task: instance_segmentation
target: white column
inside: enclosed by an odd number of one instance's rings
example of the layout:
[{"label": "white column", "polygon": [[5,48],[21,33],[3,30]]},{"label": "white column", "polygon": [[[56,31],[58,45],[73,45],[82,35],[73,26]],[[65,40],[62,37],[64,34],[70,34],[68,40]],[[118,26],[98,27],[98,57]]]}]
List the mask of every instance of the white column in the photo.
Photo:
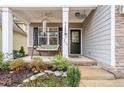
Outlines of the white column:
[{"label": "white column", "polygon": [[29,29],[27,39],[27,47],[33,47],[33,28],[30,24]]},{"label": "white column", "polygon": [[63,17],[62,15],[63,19],[63,25],[62,38],[62,53],[63,57],[69,58],[68,57],[69,49],[68,38],[68,34],[69,30],[68,32],[69,28],[69,8],[63,8]]},{"label": "white column", "polygon": [[12,11],[8,8],[2,8],[2,49],[3,53],[12,53],[13,47],[13,18]]},{"label": "white column", "polygon": [[30,24],[27,24],[27,47],[31,46],[30,45],[29,40],[30,28]]}]

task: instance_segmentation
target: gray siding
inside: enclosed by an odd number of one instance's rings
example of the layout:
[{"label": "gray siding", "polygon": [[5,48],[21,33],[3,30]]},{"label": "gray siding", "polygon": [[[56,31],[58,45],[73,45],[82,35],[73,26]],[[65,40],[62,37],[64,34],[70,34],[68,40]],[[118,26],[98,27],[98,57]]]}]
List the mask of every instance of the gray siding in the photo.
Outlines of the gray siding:
[{"label": "gray siding", "polygon": [[109,64],[111,63],[111,6],[98,6],[96,10],[92,11],[92,12],[86,19],[83,23],[83,28],[84,36],[83,34],[84,42],[84,46],[83,44],[84,50],[83,48],[84,55],[92,58],[98,60],[96,61],[103,62]]}]

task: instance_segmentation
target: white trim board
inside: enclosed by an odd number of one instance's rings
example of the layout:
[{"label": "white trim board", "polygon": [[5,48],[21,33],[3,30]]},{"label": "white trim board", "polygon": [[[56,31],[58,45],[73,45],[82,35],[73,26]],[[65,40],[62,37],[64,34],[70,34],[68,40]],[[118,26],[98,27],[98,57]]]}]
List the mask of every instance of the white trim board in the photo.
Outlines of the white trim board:
[{"label": "white trim board", "polygon": [[115,5],[111,5],[111,65],[114,66],[115,66]]}]

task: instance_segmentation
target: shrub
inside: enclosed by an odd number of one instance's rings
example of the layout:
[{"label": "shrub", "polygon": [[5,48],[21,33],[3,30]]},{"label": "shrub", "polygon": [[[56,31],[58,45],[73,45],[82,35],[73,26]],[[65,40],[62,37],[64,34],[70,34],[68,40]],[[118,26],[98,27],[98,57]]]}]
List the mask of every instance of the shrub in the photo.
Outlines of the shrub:
[{"label": "shrub", "polygon": [[79,70],[78,67],[71,66],[71,68],[70,66],[67,72],[67,85],[71,87],[75,87],[79,86],[80,79],[80,75],[81,75]]},{"label": "shrub", "polygon": [[20,58],[20,56],[18,50],[13,50],[13,57],[14,59],[19,58]]},{"label": "shrub", "polygon": [[24,60],[20,59],[17,59],[13,60],[13,61],[8,64],[10,64],[10,68],[11,70],[20,71],[26,68],[27,68],[28,63],[24,62]]},{"label": "shrub", "polygon": [[33,59],[29,65],[30,70],[31,69],[35,69],[33,70],[38,71],[42,70],[47,69],[46,65],[41,58],[33,58]]},{"label": "shrub", "polygon": [[60,55],[58,55],[54,57],[53,62],[53,63],[58,70],[67,70],[67,69],[70,64],[70,63],[67,59]]},{"label": "shrub", "polygon": [[3,62],[4,58],[4,54],[0,51],[0,64]]},{"label": "shrub", "polygon": [[23,46],[21,46],[20,50],[13,50],[13,57],[14,59],[24,57],[25,56],[25,52]]},{"label": "shrub", "polygon": [[9,63],[5,62],[7,63],[2,63],[1,67],[0,68],[2,70],[10,70],[10,66]]},{"label": "shrub", "polygon": [[19,52],[21,56],[22,57],[26,56],[25,55],[24,47],[22,45],[19,51]]},{"label": "shrub", "polygon": [[3,70],[9,70],[9,64],[7,62],[3,62],[4,58],[4,55],[1,51],[0,53],[0,69]]}]

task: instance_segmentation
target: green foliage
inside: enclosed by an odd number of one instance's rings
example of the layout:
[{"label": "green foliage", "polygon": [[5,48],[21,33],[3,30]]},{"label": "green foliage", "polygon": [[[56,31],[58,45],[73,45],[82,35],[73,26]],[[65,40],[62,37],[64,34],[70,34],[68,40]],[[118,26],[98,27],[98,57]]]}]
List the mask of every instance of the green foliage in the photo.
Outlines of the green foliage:
[{"label": "green foliage", "polygon": [[4,54],[0,51],[0,64],[3,62],[4,58]]},{"label": "green foliage", "polygon": [[28,63],[27,62],[23,62],[25,61],[21,59],[16,59],[14,60],[10,62],[9,61],[11,71],[12,70],[19,71],[24,69],[27,68]]},{"label": "green foliage", "polygon": [[19,52],[23,58],[25,55],[24,47],[22,45],[19,51]]},{"label": "green foliage", "polygon": [[23,46],[21,46],[20,50],[13,50],[13,55],[14,59],[24,57],[25,56],[25,52]]},{"label": "green foliage", "polygon": [[67,69],[70,64],[70,63],[67,59],[60,55],[58,55],[54,57],[53,62],[53,63],[58,70],[67,70]]},{"label": "green foliage", "polygon": [[10,66],[9,63],[5,62],[7,63],[2,63],[1,67],[0,68],[2,70],[10,70]]},{"label": "green foliage", "polygon": [[71,68],[70,66],[67,72],[67,85],[71,87],[78,87],[79,86],[80,78],[81,75],[79,70],[78,67],[71,66]]},{"label": "green foliage", "polygon": [[9,70],[10,68],[9,67],[9,63],[5,62],[3,62],[4,58],[4,55],[1,51],[0,53],[0,69],[3,70]]},{"label": "green foliage", "polygon": [[66,87],[67,86],[66,83],[66,79],[62,77],[57,77],[53,75],[48,76],[40,77],[33,81],[28,81],[30,82],[23,83],[21,87]]}]

